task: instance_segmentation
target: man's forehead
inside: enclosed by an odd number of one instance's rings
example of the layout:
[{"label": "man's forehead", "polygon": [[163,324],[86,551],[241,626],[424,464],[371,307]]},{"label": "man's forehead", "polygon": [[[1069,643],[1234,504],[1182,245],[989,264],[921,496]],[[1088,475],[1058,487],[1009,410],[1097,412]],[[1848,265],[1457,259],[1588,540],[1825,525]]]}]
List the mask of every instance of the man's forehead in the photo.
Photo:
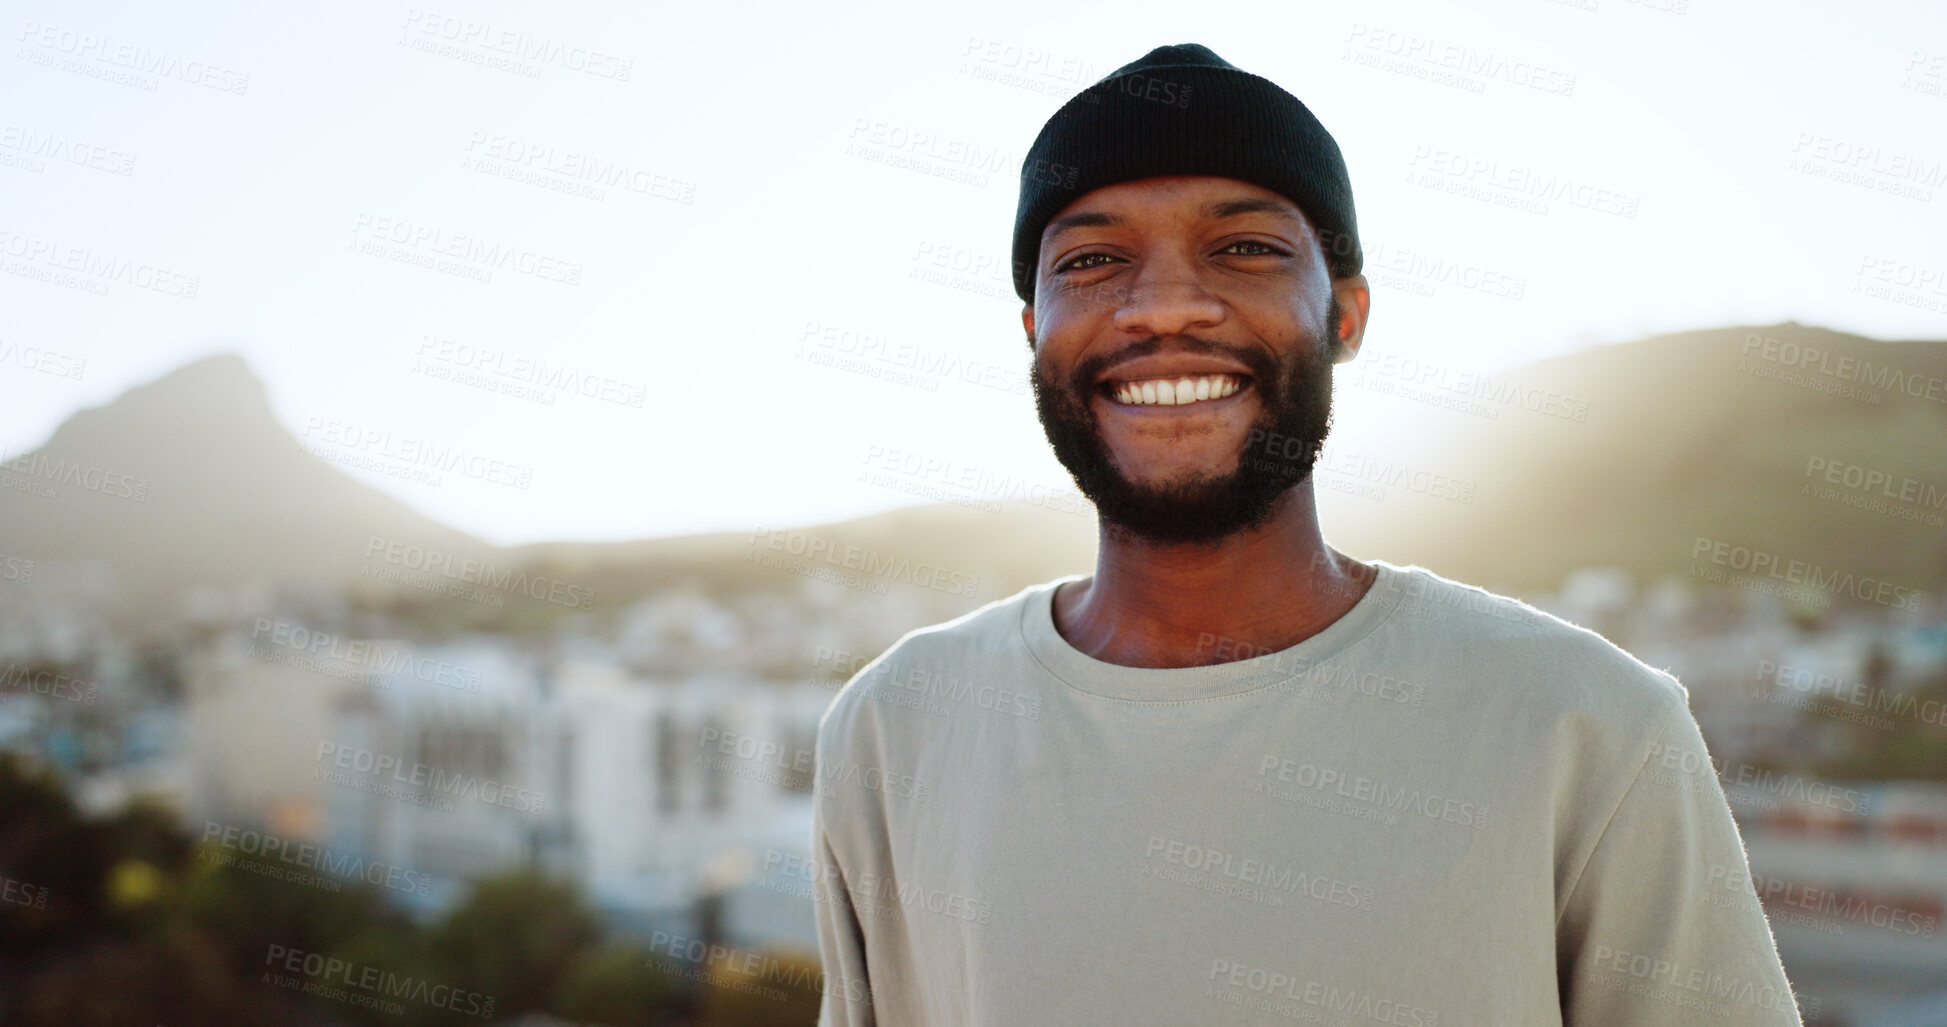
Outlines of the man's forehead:
[{"label": "man's forehead", "polygon": [[1127,223],[1127,217],[1147,213],[1187,213],[1205,220],[1217,220],[1253,214],[1277,217],[1307,228],[1311,226],[1301,209],[1284,196],[1254,184],[1235,179],[1207,176],[1172,176],[1129,181],[1098,188],[1073,201],[1049,221],[1043,233],[1044,242],[1071,228],[1116,226]]}]

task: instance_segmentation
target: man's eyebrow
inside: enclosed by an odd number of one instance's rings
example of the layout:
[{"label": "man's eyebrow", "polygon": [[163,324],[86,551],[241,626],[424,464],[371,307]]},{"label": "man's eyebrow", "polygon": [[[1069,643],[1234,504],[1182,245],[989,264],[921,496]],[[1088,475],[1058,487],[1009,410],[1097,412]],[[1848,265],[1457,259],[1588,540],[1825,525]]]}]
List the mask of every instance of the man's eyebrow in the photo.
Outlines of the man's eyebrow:
[{"label": "man's eyebrow", "polygon": [[[1263,198],[1243,198],[1205,205],[1200,212],[1204,218],[1221,219],[1252,213],[1265,213],[1303,225],[1303,219],[1288,206],[1277,201]],[[1116,214],[1098,211],[1084,211],[1056,219],[1047,226],[1044,237],[1051,240],[1068,229],[1084,227],[1115,227],[1123,224],[1124,220]]]},{"label": "man's eyebrow", "polygon": [[1261,198],[1244,198],[1206,205],[1201,212],[1204,216],[1210,218],[1225,218],[1248,213],[1265,213],[1295,222],[1302,223],[1302,218],[1287,205],[1273,200]]},{"label": "man's eyebrow", "polygon": [[1049,223],[1044,233],[1045,238],[1052,239],[1068,229],[1083,227],[1115,227],[1124,223],[1120,216],[1106,212],[1092,211],[1085,211],[1058,218]]}]

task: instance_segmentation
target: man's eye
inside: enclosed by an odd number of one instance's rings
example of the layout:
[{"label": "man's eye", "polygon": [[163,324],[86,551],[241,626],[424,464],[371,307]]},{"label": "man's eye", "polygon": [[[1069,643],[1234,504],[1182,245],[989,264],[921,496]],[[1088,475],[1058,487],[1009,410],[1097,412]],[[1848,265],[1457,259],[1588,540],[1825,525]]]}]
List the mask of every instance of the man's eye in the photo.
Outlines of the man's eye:
[{"label": "man's eye", "polygon": [[1239,255],[1251,256],[1266,255],[1288,255],[1286,251],[1262,242],[1246,240],[1232,244],[1224,249],[1226,253],[1239,247],[1256,247],[1258,252],[1247,252]]},{"label": "man's eye", "polygon": [[1115,259],[1106,253],[1091,253],[1078,256],[1055,268],[1057,273],[1073,270],[1087,269],[1091,267],[1102,266],[1098,264],[1094,265],[1082,263],[1093,258],[1103,258],[1107,260]]}]

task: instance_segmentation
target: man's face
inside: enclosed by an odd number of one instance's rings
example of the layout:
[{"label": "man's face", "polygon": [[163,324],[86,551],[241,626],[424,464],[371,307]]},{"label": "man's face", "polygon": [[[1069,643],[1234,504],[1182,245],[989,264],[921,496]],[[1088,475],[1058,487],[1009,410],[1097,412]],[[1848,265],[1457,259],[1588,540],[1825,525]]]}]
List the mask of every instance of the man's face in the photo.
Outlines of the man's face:
[{"label": "man's face", "polygon": [[1211,543],[1268,519],[1279,499],[1308,476],[1330,424],[1331,365],[1356,353],[1368,300],[1361,276],[1332,281],[1309,223],[1290,200],[1253,184],[1215,177],[1171,177],[1116,184],[1085,195],[1051,218],[1041,242],[1035,301],[1024,313],[1024,325],[1035,342],[1034,390],[1041,419],[1054,451],[1108,524],[1156,544]]}]

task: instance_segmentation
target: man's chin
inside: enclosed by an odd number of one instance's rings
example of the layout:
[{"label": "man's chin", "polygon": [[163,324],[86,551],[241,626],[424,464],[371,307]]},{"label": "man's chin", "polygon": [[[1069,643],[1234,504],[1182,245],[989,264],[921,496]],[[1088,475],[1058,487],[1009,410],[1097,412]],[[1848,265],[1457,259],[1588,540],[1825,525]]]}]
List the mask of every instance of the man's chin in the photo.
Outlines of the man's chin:
[{"label": "man's chin", "polygon": [[1240,532],[1262,525],[1271,517],[1281,497],[1242,497],[1233,478],[1202,477],[1187,481],[1177,481],[1161,487],[1124,482],[1100,495],[1092,497],[1105,528],[1156,545],[1214,545]]}]

